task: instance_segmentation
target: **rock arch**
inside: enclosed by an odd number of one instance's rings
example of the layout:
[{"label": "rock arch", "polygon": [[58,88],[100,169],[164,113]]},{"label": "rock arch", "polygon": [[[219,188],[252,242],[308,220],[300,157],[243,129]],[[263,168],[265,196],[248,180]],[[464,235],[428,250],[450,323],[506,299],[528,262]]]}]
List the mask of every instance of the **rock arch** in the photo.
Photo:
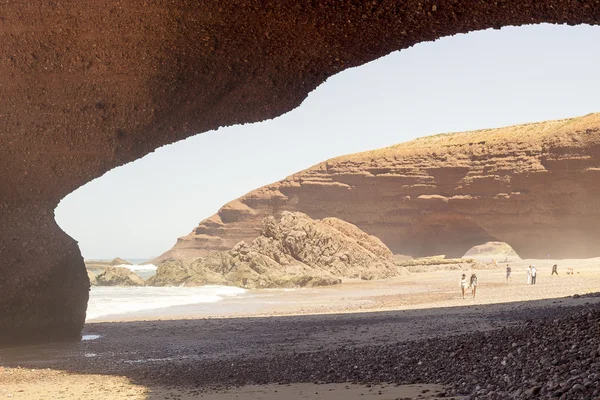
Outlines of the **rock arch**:
[{"label": "rock arch", "polygon": [[166,0],[38,1],[5,3],[0,11],[0,227],[0,341],[77,338],[84,321],[88,290],[83,262],[75,241],[62,232],[54,221],[53,211],[62,197],[110,169],[136,159],[158,147],[204,131],[231,124],[258,121],[275,117],[299,105],[308,93],[332,74],[418,43],[453,34],[512,25],[540,23],[597,24],[600,20],[600,5],[593,0],[403,1],[275,1],[240,0],[176,1]]}]

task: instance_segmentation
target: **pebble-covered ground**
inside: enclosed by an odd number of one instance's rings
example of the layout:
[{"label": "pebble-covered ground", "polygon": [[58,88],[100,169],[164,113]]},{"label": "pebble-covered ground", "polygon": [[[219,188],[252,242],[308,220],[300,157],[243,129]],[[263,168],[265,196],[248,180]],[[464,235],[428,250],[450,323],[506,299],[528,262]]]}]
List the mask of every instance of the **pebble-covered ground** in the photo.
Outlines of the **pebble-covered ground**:
[{"label": "pebble-covered ground", "polygon": [[[560,277],[551,277],[547,266],[536,260],[543,274],[535,286],[526,286],[523,276],[528,260],[515,264],[513,280],[507,283],[502,269],[476,271],[481,282],[476,298],[462,299],[457,287],[459,270],[425,272],[395,280],[353,284],[318,291],[270,292],[266,298],[273,305],[256,315],[179,319],[90,323],[84,330],[87,340],[81,342],[8,348],[0,349],[0,398],[10,395],[18,399],[93,399],[102,398],[121,399],[186,399],[204,396],[213,399],[269,399],[285,393],[291,399],[344,399],[352,393],[361,400],[375,395],[380,400],[394,400],[398,398],[511,399],[547,398],[566,399],[600,399],[600,297],[592,292],[600,285],[599,260],[576,263],[576,275],[565,275],[566,261],[561,263]],[[425,287],[427,291],[402,290]],[[413,392],[405,385],[417,385]]]},{"label": "pebble-covered ground", "polygon": [[[39,346],[0,350],[0,358],[6,367],[49,368],[80,373],[125,376],[135,385],[151,388],[161,387],[186,388],[188,396],[206,394],[208,390],[247,385],[286,384],[302,382],[321,384],[337,383],[375,385],[438,384],[445,389],[434,394],[439,398],[502,399],[515,398],[600,399],[600,310],[597,305],[598,297],[593,294],[572,299],[568,306],[543,306],[534,302],[518,306],[491,307],[467,312],[450,309],[429,312],[422,316],[369,313],[332,316],[283,317],[239,320],[228,326],[222,321],[197,321],[190,327],[190,321],[177,321],[181,330],[186,323],[191,331],[175,332],[172,321],[149,326],[155,340],[150,342],[156,351],[141,358],[138,350],[144,350],[142,336],[138,336],[139,348],[126,351],[117,344],[126,343],[133,347],[135,329],[148,328],[149,323],[108,324],[103,335],[131,335],[110,341],[102,338],[87,342],[50,347]],[[477,319],[493,319],[497,325],[465,333],[444,329],[446,321],[460,317],[467,332],[472,321],[472,328],[478,328]],[[429,325],[431,329],[425,339],[409,340],[403,330],[414,333],[415,327]],[[386,330],[387,334],[371,341],[368,329],[372,324],[374,330]],[[329,340],[314,341],[320,331],[330,333]],[[220,322],[223,329],[234,329],[235,335],[217,332]],[[202,334],[221,339],[203,342]],[[284,332],[292,332],[292,336],[277,335]],[[348,341],[354,333],[357,341]],[[398,331],[397,341],[391,334]],[[189,339],[183,342],[180,333]]]}]

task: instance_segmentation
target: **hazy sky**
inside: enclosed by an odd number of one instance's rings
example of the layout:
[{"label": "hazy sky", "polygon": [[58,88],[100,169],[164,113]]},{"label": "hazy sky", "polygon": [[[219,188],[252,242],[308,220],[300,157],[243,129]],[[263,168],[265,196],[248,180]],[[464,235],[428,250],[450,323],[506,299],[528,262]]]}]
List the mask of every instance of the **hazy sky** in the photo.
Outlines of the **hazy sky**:
[{"label": "hazy sky", "polygon": [[84,258],[151,258],[169,249],[178,237],[186,235],[203,219],[215,213],[223,204],[253,189],[335,156],[382,147],[429,134],[497,127],[519,123],[576,116],[600,111],[600,52],[596,51],[600,38],[600,28],[585,26],[576,27],[540,25],[484,31],[450,37],[397,52],[366,65],[343,72],[331,78],[311,94],[300,107],[274,120],[248,125],[221,128],[160,149],[140,160],[109,172],[66,197],[56,210],[57,221],[64,230],[78,241]]}]

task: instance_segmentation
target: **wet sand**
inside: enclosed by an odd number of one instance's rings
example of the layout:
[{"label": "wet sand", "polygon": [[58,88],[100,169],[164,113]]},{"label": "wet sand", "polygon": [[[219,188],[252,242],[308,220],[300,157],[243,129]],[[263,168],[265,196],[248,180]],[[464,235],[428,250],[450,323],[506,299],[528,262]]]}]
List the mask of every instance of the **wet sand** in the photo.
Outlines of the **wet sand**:
[{"label": "wet sand", "polygon": [[[564,261],[559,262],[559,276],[550,277],[552,262],[535,261],[539,273],[537,286],[525,285],[525,268],[531,261],[513,263],[513,281],[506,282],[503,268],[477,271],[480,284],[476,298],[461,299],[458,286],[459,270],[416,273],[392,280],[360,283],[351,282],[332,288],[269,292],[270,301],[260,306],[253,315],[243,315],[243,307],[224,314],[217,303],[211,315],[176,315],[172,309],[160,316],[161,320],[88,323],[83,334],[100,335],[97,339],[74,343],[20,347],[0,350],[0,364],[6,368],[0,373],[0,397],[10,393],[15,398],[141,398],[155,399],[204,397],[213,399],[304,398],[364,398],[375,390],[360,384],[370,383],[368,370],[358,377],[352,373],[358,361],[351,358],[352,349],[368,349],[374,346],[419,345],[422,340],[450,337],[476,331],[487,332],[542,319],[559,317],[599,303],[600,297],[567,297],[600,291],[600,259],[574,262],[576,275],[564,275]],[[311,371],[322,367],[303,363],[307,354],[317,354],[331,360],[344,356],[335,363],[348,366],[342,371],[320,371],[318,376]],[[389,386],[378,398],[426,398],[435,392],[404,394],[410,388]],[[404,384],[432,384],[433,378],[424,377],[418,382],[404,382],[401,375],[393,379]],[[383,362],[379,359],[372,368]]]}]

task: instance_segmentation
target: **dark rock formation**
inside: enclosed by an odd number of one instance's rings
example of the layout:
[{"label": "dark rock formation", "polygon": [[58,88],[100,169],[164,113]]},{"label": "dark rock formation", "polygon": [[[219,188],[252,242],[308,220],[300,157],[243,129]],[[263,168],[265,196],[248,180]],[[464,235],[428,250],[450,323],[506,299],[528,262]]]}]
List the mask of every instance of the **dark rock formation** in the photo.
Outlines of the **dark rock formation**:
[{"label": "dark rock formation", "polygon": [[65,195],[116,166],[132,161],[163,145],[218,127],[273,118],[298,106],[310,91],[335,73],[418,43],[457,33],[502,26],[541,23],[597,24],[600,19],[600,4],[590,1],[545,0],[466,1],[440,2],[416,0],[347,2],[215,0],[197,1],[144,0],[91,2],[34,0],[6,2],[0,10],[0,254],[0,304],[0,343],[16,338],[75,338],[84,323],[89,282],[76,243],[64,234],[53,221],[52,211]]},{"label": "dark rock formation", "polygon": [[471,247],[491,241],[503,241],[514,247],[518,254],[527,258],[545,258],[549,252],[553,257],[580,258],[600,255],[597,244],[600,240],[600,184],[600,114],[592,114],[584,117],[471,132],[432,136],[383,149],[340,157],[327,161],[275,183],[258,189],[224,206],[218,213],[203,222],[162,257],[192,258],[257,236],[262,218],[286,210],[303,212],[314,218],[333,216],[357,225],[362,230],[381,239],[393,252],[415,256],[443,255],[461,258]]},{"label": "dark rock formation", "polygon": [[145,286],[144,280],[132,271],[126,268],[122,267],[115,267],[111,266],[106,268],[103,272],[96,277],[95,284],[99,286]]},{"label": "dark rock formation", "polygon": [[161,286],[193,286],[210,284],[233,285],[248,288],[321,286],[340,283],[342,278],[353,278],[370,279],[383,278],[405,273],[406,269],[397,267],[393,261],[392,254],[380,240],[361,231],[355,226],[335,218],[327,218],[320,221],[316,221],[301,213],[283,212],[279,221],[272,217],[264,218],[261,235],[248,244],[242,241],[229,251],[216,251],[190,262],[171,259],[159,264],[156,275],[148,279],[148,285]]}]

